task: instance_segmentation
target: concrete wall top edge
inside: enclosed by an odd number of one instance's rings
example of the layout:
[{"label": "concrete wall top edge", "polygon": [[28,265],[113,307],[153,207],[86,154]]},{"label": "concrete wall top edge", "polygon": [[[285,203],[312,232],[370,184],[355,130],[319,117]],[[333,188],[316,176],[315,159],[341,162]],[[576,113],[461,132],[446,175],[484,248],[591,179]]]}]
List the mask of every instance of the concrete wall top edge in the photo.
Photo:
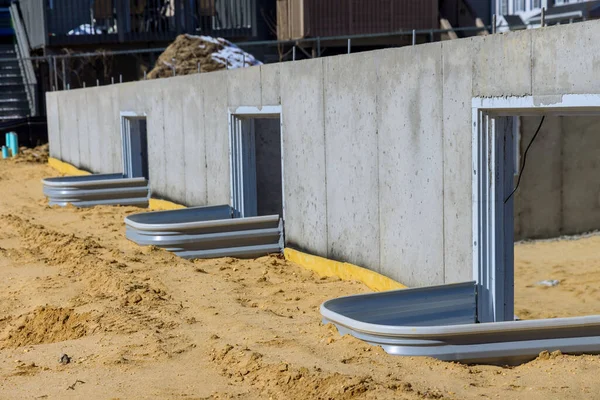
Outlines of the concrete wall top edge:
[{"label": "concrete wall top edge", "polygon": [[[473,65],[487,66],[487,68],[474,68],[473,95],[482,97],[505,96],[521,96],[535,94],[554,94],[558,90],[569,93],[584,93],[584,84],[595,86],[591,78],[568,76],[563,73],[546,80],[546,73],[554,67],[566,66],[573,58],[570,53],[581,55],[596,54],[589,51],[588,46],[600,47],[600,43],[595,44],[594,33],[600,25],[600,21],[587,21],[581,23],[510,32],[423,44],[326,57],[323,59],[338,58],[358,59],[362,57],[377,57],[388,52],[409,53],[417,49],[426,51],[432,47],[444,47],[465,46],[472,47],[477,56]],[[158,82],[164,84],[182,80],[192,82],[204,79],[205,73],[181,76],[70,90],[75,91],[86,90],[90,91],[99,90],[107,86],[117,86],[124,89],[138,89],[140,85],[152,85]],[[593,72],[598,60],[594,55],[583,59],[584,71]],[[282,62],[276,67],[271,64],[247,68],[252,69],[256,68],[268,73],[278,68],[287,68],[290,62]],[[235,76],[241,72],[234,70],[219,70],[208,74],[225,74]],[[323,61],[318,59],[297,60],[292,63],[310,64]],[[49,96],[62,96],[62,91],[45,94]],[[531,62],[533,59],[541,61],[538,63]]]}]

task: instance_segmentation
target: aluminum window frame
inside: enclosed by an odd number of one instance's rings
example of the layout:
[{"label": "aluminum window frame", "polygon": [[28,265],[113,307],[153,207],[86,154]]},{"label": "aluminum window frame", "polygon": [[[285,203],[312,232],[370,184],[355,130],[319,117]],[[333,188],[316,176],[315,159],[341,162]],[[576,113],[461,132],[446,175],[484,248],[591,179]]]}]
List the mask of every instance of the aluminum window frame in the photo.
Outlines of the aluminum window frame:
[{"label": "aluminum window frame", "polygon": [[[147,115],[146,113],[130,111],[120,111],[120,121],[122,146],[122,157],[123,175],[127,177],[131,175],[133,168],[133,159],[131,151],[131,121],[138,119],[146,119],[147,124]],[[147,134],[147,128],[146,130],[146,136]]]},{"label": "aluminum window frame", "polygon": [[[229,107],[228,112],[229,150],[230,184],[230,204],[233,209],[240,201],[239,194],[234,189],[239,183],[235,171],[240,160],[233,156],[238,151],[234,148],[236,141],[234,137],[242,128],[241,126],[244,120],[256,118],[278,118],[280,125],[280,146],[281,158],[280,162],[281,170],[281,182],[282,188],[281,192],[282,200],[282,214],[281,218],[285,223],[286,217],[285,194],[285,173],[284,162],[285,158],[284,145],[285,138],[284,133],[282,105],[270,105],[260,107],[250,106]],[[245,217],[243,210],[237,217]],[[239,179],[243,179],[243,172]]]},{"label": "aluminum window frame", "polygon": [[514,320],[514,229],[513,198],[504,205],[504,201],[512,189],[514,161],[516,149],[514,145],[514,132],[510,135],[500,132],[510,118],[522,116],[540,116],[544,115],[567,116],[600,115],[600,94],[572,94],[574,95],[472,98],[472,232],[473,278],[477,283],[477,314],[479,322],[499,322]]}]

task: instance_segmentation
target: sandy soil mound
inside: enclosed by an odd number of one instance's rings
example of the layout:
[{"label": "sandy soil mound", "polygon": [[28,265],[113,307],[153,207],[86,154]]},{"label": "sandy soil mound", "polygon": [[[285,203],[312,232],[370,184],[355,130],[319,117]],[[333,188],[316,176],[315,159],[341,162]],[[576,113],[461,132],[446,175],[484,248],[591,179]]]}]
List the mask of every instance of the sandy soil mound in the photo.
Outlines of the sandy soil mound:
[{"label": "sandy soil mound", "polygon": [[250,54],[245,52],[232,43],[222,38],[215,38],[208,36],[197,36],[186,34],[178,36],[159,57],[154,68],[148,74],[149,79],[172,77],[174,67],[176,75],[185,75],[198,73],[198,64],[202,72],[210,72],[218,70],[246,67],[262,64]]},{"label": "sandy soil mound", "polygon": [[[335,372],[331,373],[324,372],[320,367],[307,368],[305,367],[297,368],[285,362],[274,364],[265,361],[263,354],[251,350],[244,346],[233,346],[228,344],[220,349],[214,349],[212,353],[212,360],[222,367],[222,374],[235,381],[248,383],[257,391],[273,398],[288,399],[338,399],[342,400],[360,398],[367,394],[372,398],[387,397],[402,397],[402,393],[413,393],[412,384],[393,379],[383,383],[366,374],[362,376],[352,376]],[[415,392],[416,395],[425,397],[425,393]],[[385,358],[385,353],[379,348],[381,356]]]},{"label": "sandy soil mound", "polygon": [[94,331],[90,313],[77,314],[73,309],[68,309],[57,307],[38,307],[33,311],[19,318],[7,334],[5,338],[0,341],[3,348],[59,342],[67,340],[78,339]]},{"label": "sandy soil mound", "polygon": [[[86,209],[50,207],[43,197],[41,179],[59,174],[43,164],[0,162],[3,189],[0,202],[0,398],[241,399],[473,399],[490,398],[540,400],[563,398],[595,398],[600,391],[600,356],[575,356],[544,352],[535,360],[517,367],[454,364],[427,358],[392,356],[351,336],[341,336],[333,325],[322,325],[319,307],[326,299],[369,291],[360,283],[320,277],[276,255],[248,260],[229,258],[187,261],[157,248],[138,246],[126,240],[123,217],[139,210],[133,207],[97,207]],[[552,311],[552,316],[583,315],[599,312],[600,236],[568,241],[552,241],[521,244],[515,246],[517,313],[527,318],[536,318]],[[561,284],[550,288],[535,285],[542,279],[557,279]],[[73,358],[67,366],[57,362],[63,352]]]},{"label": "sandy soil mound", "polygon": [[84,238],[79,238],[72,234],[66,235],[53,230],[46,229],[44,226],[35,224],[20,217],[8,214],[0,217],[0,219],[4,224],[12,226],[25,240],[29,248],[47,256],[47,261],[62,263],[69,261],[80,262],[83,257],[90,254],[95,249],[100,248],[99,244],[90,237]]},{"label": "sandy soil mound", "polygon": [[[600,315],[600,233],[557,240],[545,240],[519,243],[515,247],[515,314],[522,319],[533,319],[593,315]],[[546,286],[540,283],[548,280],[557,282],[556,286]]]},{"label": "sandy soil mound", "polygon": [[48,143],[34,148],[21,147],[19,150],[19,153],[15,159],[16,162],[29,162],[40,163],[44,164],[48,162],[49,154],[49,147]]}]

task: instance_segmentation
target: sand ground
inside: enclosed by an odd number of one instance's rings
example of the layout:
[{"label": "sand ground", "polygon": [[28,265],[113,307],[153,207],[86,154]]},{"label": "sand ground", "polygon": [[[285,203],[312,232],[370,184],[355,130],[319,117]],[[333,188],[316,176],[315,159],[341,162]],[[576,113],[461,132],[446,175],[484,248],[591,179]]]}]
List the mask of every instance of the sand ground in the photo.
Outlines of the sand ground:
[{"label": "sand ground", "polygon": [[[550,240],[518,243],[515,247],[515,313],[519,318],[526,319],[551,318],[600,314],[600,234],[596,234],[557,240]],[[552,287],[543,286],[535,284],[545,280],[559,280],[559,285]]]},{"label": "sand ground", "polygon": [[[423,358],[394,357],[352,338],[339,336],[333,327],[320,325],[319,305],[328,298],[369,291],[362,284],[321,278],[274,255],[254,260],[221,259],[190,262],[160,250],[139,247],[125,239],[123,217],[141,210],[130,207],[99,207],[88,209],[48,207],[43,195],[40,178],[58,175],[48,165],[28,162],[0,161],[0,399],[65,399],[191,399],[214,398],[265,399],[434,399],[499,398],[505,399],[600,398],[600,356],[546,355],[519,367],[469,366]],[[585,239],[521,244],[516,247],[517,271],[517,313],[522,319],[599,313],[600,238],[590,237]],[[561,279],[560,285],[546,289],[535,286],[535,282],[545,279]],[[58,363],[63,352],[73,358],[69,364]]]}]

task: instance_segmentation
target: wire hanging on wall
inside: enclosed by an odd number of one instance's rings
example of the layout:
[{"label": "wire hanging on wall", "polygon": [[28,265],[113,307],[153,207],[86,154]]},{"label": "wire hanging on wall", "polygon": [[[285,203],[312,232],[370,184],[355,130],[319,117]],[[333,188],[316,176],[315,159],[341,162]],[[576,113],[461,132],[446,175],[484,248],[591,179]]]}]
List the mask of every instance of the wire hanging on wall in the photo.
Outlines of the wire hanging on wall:
[{"label": "wire hanging on wall", "polygon": [[518,189],[521,182],[521,179],[525,171],[524,169],[526,164],[527,155],[530,148],[539,133],[545,119],[545,116],[542,116],[542,118],[536,131],[525,151],[523,157],[523,159],[517,184],[514,189],[506,199],[505,198],[504,204],[506,204]]}]

